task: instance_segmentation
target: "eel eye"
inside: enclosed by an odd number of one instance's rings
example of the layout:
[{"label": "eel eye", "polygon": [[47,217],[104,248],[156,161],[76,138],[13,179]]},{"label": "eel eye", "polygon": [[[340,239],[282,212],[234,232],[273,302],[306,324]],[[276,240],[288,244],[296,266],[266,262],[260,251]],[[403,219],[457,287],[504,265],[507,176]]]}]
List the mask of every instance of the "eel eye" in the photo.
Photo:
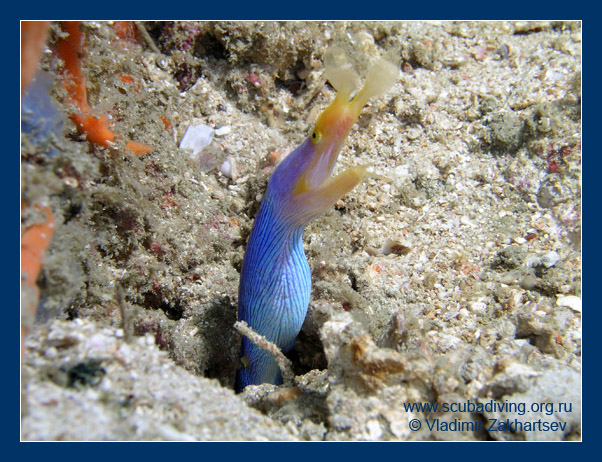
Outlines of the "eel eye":
[{"label": "eel eye", "polygon": [[314,130],[311,135],[311,139],[313,144],[319,144],[322,138],[322,134],[320,131],[316,130]]}]

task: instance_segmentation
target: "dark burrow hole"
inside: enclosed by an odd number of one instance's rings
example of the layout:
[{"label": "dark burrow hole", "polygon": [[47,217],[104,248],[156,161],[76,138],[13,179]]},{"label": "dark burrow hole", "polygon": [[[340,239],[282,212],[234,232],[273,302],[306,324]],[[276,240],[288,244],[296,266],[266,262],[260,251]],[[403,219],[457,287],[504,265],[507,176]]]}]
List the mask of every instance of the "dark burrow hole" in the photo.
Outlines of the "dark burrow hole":
[{"label": "dark burrow hole", "polygon": [[200,66],[193,65],[188,63],[179,63],[177,67],[174,71],[173,76],[177,83],[177,86],[180,91],[185,91],[191,88],[202,74],[202,70]]},{"label": "dark burrow hole", "polygon": [[286,76],[282,76],[282,78],[276,78],[275,83],[278,87],[283,88],[289,91],[295,97],[300,95],[307,89],[307,85],[305,80],[299,77],[299,74],[305,70],[305,66],[302,60],[299,60],[290,70],[286,72]]},{"label": "dark burrow hole", "polygon": [[528,333],[519,333],[516,335],[516,339],[523,339],[527,340],[529,344],[536,348],[540,351],[545,354],[554,354],[554,349],[552,348],[553,340],[553,334],[544,332],[540,334]]},{"label": "dark burrow hole", "polygon": [[67,374],[67,387],[82,388],[88,386],[94,386],[98,385],[106,373],[105,369],[103,368],[100,360],[92,359],[79,363],[65,371]]},{"label": "dark burrow hole", "polygon": [[327,369],[328,363],[324,352],[324,348],[319,335],[319,325],[314,319],[310,311],[307,316],[293,348],[286,355],[292,362],[295,375],[303,375],[315,369],[319,370],[323,370]]},{"label": "dark burrow hole", "polygon": [[237,317],[237,308],[229,296],[223,296],[204,308],[202,327],[203,333],[206,339],[206,368],[203,374],[205,377],[217,379],[225,387],[234,388],[234,381],[239,362],[239,353],[240,349],[239,338],[233,327]]},{"label": "dark burrow hole", "polygon": [[170,303],[164,300],[152,292],[146,292],[144,295],[144,302],[146,307],[155,310],[159,309],[163,311],[168,319],[177,321],[181,319],[184,312],[184,308],[178,300]]},{"label": "dark burrow hole", "polygon": [[[206,321],[211,327],[212,334],[220,338],[207,342],[211,345],[220,345],[209,354],[208,366],[204,373],[205,377],[218,379],[223,386],[234,388],[236,372],[242,365],[240,358],[240,337],[232,327],[237,318],[237,307],[227,296],[222,299],[216,300],[206,313]],[[307,316],[293,348],[284,355],[292,361],[294,375],[303,375],[315,369],[324,371],[327,367],[327,361],[319,334],[319,325],[314,319],[310,310]]]},{"label": "dark burrow hole", "polygon": [[200,58],[207,56],[211,56],[218,60],[227,59],[229,54],[224,45],[220,42],[218,38],[211,34],[206,33],[194,44],[193,55]]},{"label": "dark burrow hole", "polygon": [[71,201],[68,201],[68,206],[65,212],[64,213],[64,224],[67,224],[74,219],[81,213],[82,209],[82,204],[80,203],[75,203]]},{"label": "dark burrow hole", "polygon": [[276,78],[275,82],[278,87],[283,88],[287,90],[294,96],[298,96],[305,90],[306,86],[305,81],[299,79],[295,79],[283,80]]}]

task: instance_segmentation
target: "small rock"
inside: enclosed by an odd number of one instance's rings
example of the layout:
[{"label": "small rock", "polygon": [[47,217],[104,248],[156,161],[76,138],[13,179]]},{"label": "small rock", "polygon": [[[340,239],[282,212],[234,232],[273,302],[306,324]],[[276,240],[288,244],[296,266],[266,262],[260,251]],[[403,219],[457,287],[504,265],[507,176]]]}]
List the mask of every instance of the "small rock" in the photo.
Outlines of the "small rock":
[{"label": "small rock", "polygon": [[462,216],[460,220],[460,223],[467,226],[472,227],[474,228],[475,226],[467,216]]},{"label": "small rock", "polygon": [[570,296],[566,296],[558,295],[556,304],[560,307],[567,307],[577,312],[582,312],[582,302],[580,298],[576,296],[568,295]]},{"label": "small rock", "polygon": [[192,150],[191,157],[196,157],[203,149],[209,145],[213,138],[214,130],[209,126],[202,124],[190,125],[187,129],[180,144],[180,148],[183,149]]},{"label": "small rock", "polygon": [[557,175],[549,175],[541,184],[537,196],[537,200],[540,206],[544,208],[552,208],[559,204],[567,201],[571,197],[572,193],[569,187],[564,184]]},{"label": "small rock", "polygon": [[415,128],[411,128],[407,131],[406,135],[409,140],[414,140],[420,137],[422,133],[422,129],[421,128],[413,127]]},{"label": "small rock", "polygon": [[500,267],[510,269],[512,269],[520,267],[525,259],[526,253],[523,249],[517,246],[508,246],[498,252],[493,262],[493,267]]},{"label": "small rock", "polygon": [[382,436],[383,432],[381,427],[378,421],[374,419],[372,419],[367,422],[366,427],[369,441],[370,440],[378,440]]},{"label": "small rock", "polygon": [[486,312],[487,308],[487,304],[481,301],[477,301],[469,304],[469,307],[471,311],[478,314],[482,314]]},{"label": "small rock", "polygon": [[499,112],[491,117],[489,124],[490,136],[490,143],[493,150],[502,153],[513,153],[517,151],[521,143],[521,135],[523,124],[518,115],[513,112]]},{"label": "small rock", "polygon": [[220,168],[220,172],[225,176],[235,181],[238,176],[237,167],[235,160],[231,155],[228,155]]},{"label": "small rock", "polygon": [[214,136],[223,136],[229,134],[231,131],[231,126],[227,125],[225,125],[215,130],[214,134],[216,135]]},{"label": "small rock", "polygon": [[403,243],[401,240],[393,238],[388,238],[383,245],[381,251],[383,255],[387,255],[391,254],[400,255],[398,256],[406,255],[411,252],[411,247]]},{"label": "small rock", "polygon": [[540,260],[541,264],[547,268],[549,268],[555,265],[560,260],[560,256],[557,252],[553,251],[552,251],[542,256]]},{"label": "small rock", "polygon": [[516,283],[520,275],[519,271],[510,271],[505,274],[500,278],[500,282],[503,284],[510,285]]},{"label": "small rock", "polygon": [[44,353],[45,357],[49,359],[53,359],[57,357],[57,350],[55,347],[51,346],[51,347],[47,349]]},{"label": "small rock", "polygon": [[528,274],[526,275],[525,275],[520,284],[523,289],[528,290],[532,290],[538,287],[539,285],[539,280],[535,277],[532,275]]}]

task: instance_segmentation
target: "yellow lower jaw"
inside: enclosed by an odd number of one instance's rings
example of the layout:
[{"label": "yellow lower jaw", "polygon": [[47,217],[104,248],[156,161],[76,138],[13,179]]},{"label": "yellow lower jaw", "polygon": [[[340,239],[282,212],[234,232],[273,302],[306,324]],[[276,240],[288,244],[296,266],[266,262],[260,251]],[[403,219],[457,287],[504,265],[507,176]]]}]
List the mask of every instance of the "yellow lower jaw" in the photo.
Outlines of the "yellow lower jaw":
[{"label": "yellow lower jaw", "polygon": [[334,177],[327,180],[319,186],[312,188],[294,195],[294,199],[293,207],[296,221],[300,224],[305,224],[325,211],[355,187],[369,174],[365,166],[356,166],[345,171]]}]

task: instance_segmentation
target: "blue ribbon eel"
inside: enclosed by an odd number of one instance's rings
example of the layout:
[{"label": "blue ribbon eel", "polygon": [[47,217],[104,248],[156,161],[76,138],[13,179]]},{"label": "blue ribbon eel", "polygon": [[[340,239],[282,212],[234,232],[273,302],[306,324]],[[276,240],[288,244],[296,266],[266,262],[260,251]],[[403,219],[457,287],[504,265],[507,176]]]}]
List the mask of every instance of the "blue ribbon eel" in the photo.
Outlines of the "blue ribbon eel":
[{"label": "blue ribbon eel", "polygon": [[[357,166],[344,171],[336,176],[331,176],[340,151],[350,131],[368,100],[384,94],[398,80],[399,68],[389,57],[380,58],[370,70],[360,91],[351,98],[358,85],[359,78],[340,49],[331,47],[325,54],[326,77],[337,91],[335,99],[320,115],[310,136],[281,162],[271,176],[248,242],[241,272],[238,305],[238,319],[243,320],[257,332],[286,352],[292,348],[304,321],[310,301],[311,285],[310,268],[303,248],[302,237],[305,226],[325,211],[362,181],[368,174],[366,166]],[[241,349],[242,366],[237,372],[235,389],[241,392],[247,385],[264,383],[281,384],[282,378],[277,363],[270,354],[243,337]]]}]

